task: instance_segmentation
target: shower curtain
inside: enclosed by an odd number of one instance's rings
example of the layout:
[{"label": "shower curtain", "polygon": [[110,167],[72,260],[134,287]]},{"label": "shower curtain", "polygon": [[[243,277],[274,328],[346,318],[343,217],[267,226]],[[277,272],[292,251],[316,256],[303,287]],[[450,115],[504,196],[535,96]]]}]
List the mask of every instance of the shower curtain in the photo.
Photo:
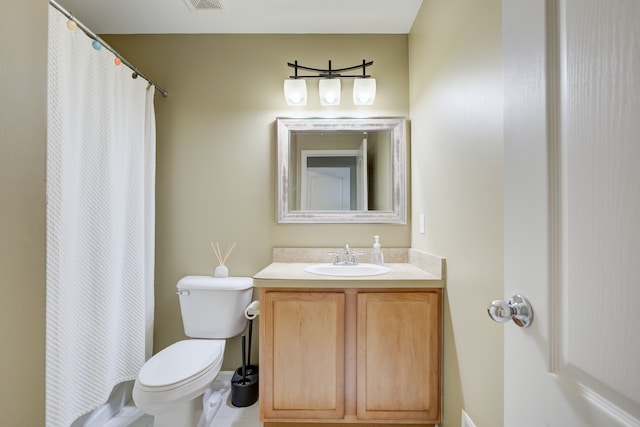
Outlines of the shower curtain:
[{"label": "shower curtain", "polygon": [[123,65],[116,66],[114,55],[106,49],[92,48],[92,40],[79,30],[68,30],[66,17],[49,6],[49,25],[47,172],[46,375],[46,426],[51,427],[67,427],[77,418],[106,402],[113,387],[120,382],[134,379],[151,352],[153,319],[153,296],[155,149],[154,89],[142,78],[133,79],[131,70]]}]

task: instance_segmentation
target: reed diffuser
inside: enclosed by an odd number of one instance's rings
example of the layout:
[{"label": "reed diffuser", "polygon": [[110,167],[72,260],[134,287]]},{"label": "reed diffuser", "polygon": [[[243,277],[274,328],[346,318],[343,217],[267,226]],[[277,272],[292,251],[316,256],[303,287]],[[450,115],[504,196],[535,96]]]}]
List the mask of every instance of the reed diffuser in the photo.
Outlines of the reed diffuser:
[{"label": "reed diffuser", "polygon": [[225,253],[223,258],[219,243],[217,241],[216,243],[210,242],[211,246],[219,264],[215,269],[214,273],[214,277],[219,278],[224,278],[228,277],[229,273],[228,267],[225,264],[236,244],[236,242],[231,243],[233,244],[228,245]]}]

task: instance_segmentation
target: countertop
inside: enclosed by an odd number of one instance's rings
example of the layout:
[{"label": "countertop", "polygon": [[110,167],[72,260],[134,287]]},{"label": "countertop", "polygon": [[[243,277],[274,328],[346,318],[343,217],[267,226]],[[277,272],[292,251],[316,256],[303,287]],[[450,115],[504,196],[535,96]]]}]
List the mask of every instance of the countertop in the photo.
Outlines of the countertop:
[{"label": "countertop", "polygon": [[[320,263],[326,263],[326,248],[301,249],[285,248],[274,248],[273,262],[262,270],[253,276],[255,287],[320,288],[445,288],[445,264],[442,258],[412,249],[400,249],[396,248],[387,250],[392,261],[384,264],[392,270],[388,273],[378,275],[350,277],[321,275],[305,272],[304,267]],[[285,259],[292,253],[296,253],[295,259],[291,262]],[[318,254],[322,254],[323,258],[317,259]],[[383,250],[386,260],[388,254]]]}]

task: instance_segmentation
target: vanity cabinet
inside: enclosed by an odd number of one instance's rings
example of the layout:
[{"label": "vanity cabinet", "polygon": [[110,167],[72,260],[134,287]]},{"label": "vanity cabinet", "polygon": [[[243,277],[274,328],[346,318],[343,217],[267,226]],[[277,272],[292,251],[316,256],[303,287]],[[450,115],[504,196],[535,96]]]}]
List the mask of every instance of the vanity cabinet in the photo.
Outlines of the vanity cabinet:
[{"label": "vanity cabinet", "polygon": [[347,289],[261,288],[260,355],[260,410],[265,426],[288,425],[356,423],[360,424],[431,425],[440,422],[441,402],[441,366],[442,288],[397,289]]}]

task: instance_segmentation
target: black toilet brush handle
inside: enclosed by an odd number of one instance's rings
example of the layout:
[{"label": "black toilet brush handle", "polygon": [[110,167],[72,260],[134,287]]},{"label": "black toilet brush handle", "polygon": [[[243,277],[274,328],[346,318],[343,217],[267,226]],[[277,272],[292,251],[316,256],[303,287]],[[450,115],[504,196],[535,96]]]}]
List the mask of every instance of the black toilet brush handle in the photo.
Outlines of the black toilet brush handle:
[{"label": "black toilet brush handle", "polygon": [[246,336],[242,334],[242,343],[241,341],[242,349],[242,372],[243,382],[246,378],[246,367],[245,363],[246,357],[245,351],[246,343]]}]

